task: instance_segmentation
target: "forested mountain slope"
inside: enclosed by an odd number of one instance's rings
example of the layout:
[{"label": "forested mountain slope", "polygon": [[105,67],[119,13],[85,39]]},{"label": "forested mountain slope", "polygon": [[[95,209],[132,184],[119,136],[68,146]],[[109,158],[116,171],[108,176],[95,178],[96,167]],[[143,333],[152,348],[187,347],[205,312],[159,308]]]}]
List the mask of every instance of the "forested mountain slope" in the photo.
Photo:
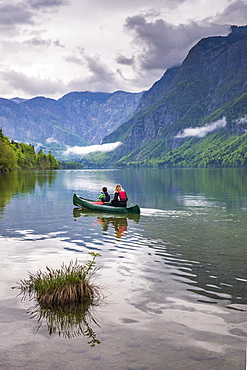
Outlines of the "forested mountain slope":
[{"label": "forested mountain slope", "polygon": [[[191,50],[181,66],[166,71],[161,80],[155,83],[149,91],[144,93],[140,101],[136,114],[103,139],[103,143],[119,141],[123,143],[121,147],[104,157],[104,161],[119,166],[131,165],[196,166],[247,165],[247,146],[246,142],[247,122],[247,26],[243,27],[232,26],[230,35],[223,37],[211,37],[200,40]],[[87,157],[88,164],[92,165],[98,161],[92,155]]]}]

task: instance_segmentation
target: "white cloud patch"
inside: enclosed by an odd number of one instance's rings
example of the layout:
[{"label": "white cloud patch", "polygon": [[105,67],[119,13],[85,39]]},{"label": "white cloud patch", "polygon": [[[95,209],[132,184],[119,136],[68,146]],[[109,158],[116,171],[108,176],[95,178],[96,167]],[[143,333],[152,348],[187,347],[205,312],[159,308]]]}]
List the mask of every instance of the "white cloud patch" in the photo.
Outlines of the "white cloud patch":
[{"label": "white cloud patch", "polygon": [[225,127],[227,123],[225,117],[221,118],[223,119],[218,120],[207,125],[201,127],[189,128],[184,129],[182,132],[177,134],[176,137],[176,138],[195,137],[202,138],[206,136],[209,133],[215,130]]},{"label": "white cloud patch", "polygon": [[58,143],[60,142],[52,137],[51,137],[47,139],[46,140],[47,145],[48,144],[54,143]]},{"label": "white cloud patch", "polygon": [[236,120],[234,120],[235,125],[236,124],[245,125],[247,122],[247,115],[244,115],[244,116]]},{"label": "white cloud patch", "polygon": [[65,151],[63,153],[64,156],[83,156],[90,153],[95,152],[107,152],[115,150],[118,147],[123,144],[120,142],[114,142],[116,143],[111,143],[99,145],[94,145],[82,147],[78,146],[70,147]]}]

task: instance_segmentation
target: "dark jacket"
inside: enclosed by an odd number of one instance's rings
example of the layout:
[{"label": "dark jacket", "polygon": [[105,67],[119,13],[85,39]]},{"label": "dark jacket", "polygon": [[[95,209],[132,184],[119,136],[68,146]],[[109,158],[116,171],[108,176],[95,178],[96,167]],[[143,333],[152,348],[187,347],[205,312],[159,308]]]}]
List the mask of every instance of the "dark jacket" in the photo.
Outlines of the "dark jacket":
[{"label": "dark jacket", "polygon": [[107,191],[105,192],[101,192],[100,196],[97,198],[99,199],[103,202],[110,202],[110,196],[108,192]]},{"label": "dark jacket", "polygon": [[116,192],[114,193],[114,197],[110,204],[111,205],[117,207],[126,207],[127,205],[128,198],[126,192],[124,191],[119,191],[121,192]]}]

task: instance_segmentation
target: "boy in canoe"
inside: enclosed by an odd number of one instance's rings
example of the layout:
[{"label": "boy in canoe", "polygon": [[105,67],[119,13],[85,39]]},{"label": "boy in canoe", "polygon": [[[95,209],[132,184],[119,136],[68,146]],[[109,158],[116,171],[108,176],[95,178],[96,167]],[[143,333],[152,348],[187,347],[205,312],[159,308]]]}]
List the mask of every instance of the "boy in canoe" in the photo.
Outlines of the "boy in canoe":
[{"label": "boy in canoe", "polygon": [[103,186],[102,191],[98,198],[101,202],[110,202],[110,196],[108,192],[106,187],[104,187]]}]

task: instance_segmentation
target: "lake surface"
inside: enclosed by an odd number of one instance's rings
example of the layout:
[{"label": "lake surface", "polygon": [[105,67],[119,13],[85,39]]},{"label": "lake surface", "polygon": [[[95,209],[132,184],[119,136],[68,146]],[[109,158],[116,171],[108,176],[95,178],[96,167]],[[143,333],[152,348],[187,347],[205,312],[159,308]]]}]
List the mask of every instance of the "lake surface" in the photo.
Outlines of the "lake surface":
[{"label": "lake surface", "polygon": [[[0,175],[0,277],[1,281],[0,300],[0,329],[1,333],[0,354],[0,368],[7,369],[181,369],[245,369],[247,340],[247,241],[246,236],[247,214],[247,169],[115,169],[109,170],[80,170],[16,172]],[[13,287],[22,279],[28,278],[28,272],[44,271],[46,267],[57,268],[74,260],[84,264],[91,256],[87,254],[92,251],[102,254],[96,261],[99,269],[95,282],[101,287],[104,297],[102,304],[92,309],[84,321],[73,314],[47,313],[34,307],[36,302],[23,299]],[[90,213],[74,207],[72,202],[73,192],[90,199],[97,199],[102,187],[106,185],[111,195],[116,183],[120,183],[128,193],[129,203],[139,204],[141,208],[141,217],[128,217],[110,214]]]}]

